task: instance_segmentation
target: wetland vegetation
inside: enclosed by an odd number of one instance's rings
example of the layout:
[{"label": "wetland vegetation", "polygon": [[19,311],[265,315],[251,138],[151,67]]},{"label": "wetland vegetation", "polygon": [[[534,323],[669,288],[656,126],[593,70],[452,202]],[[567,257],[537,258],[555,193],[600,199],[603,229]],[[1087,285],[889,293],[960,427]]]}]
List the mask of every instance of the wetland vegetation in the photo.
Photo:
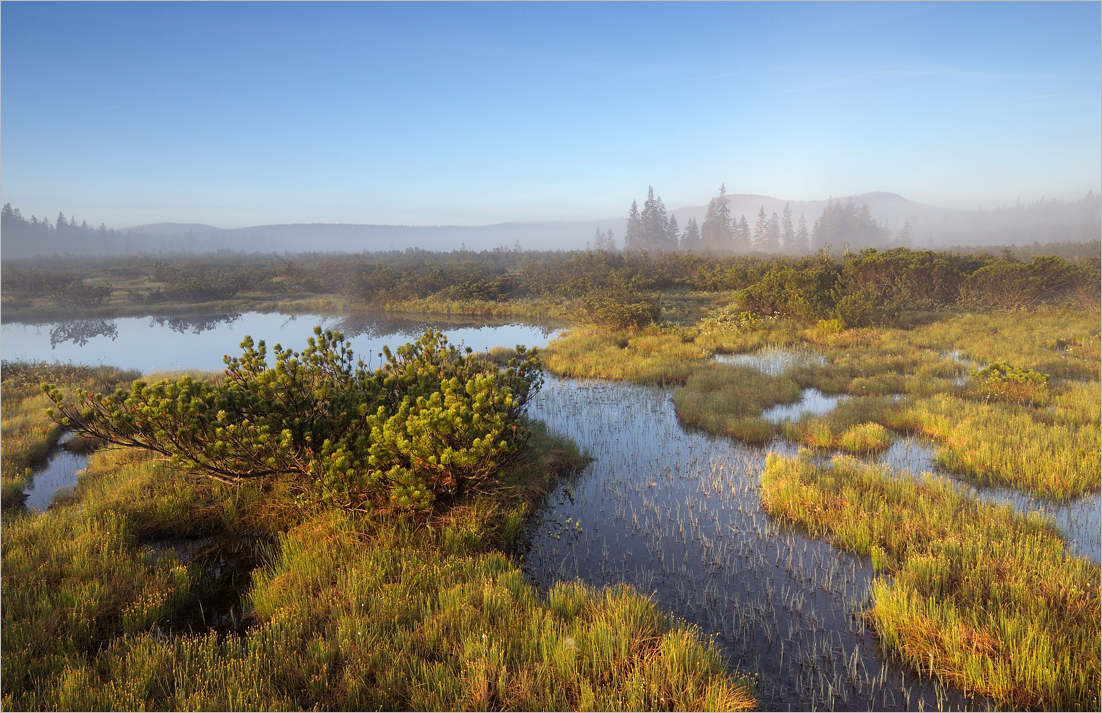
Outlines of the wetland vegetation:
[{"label": "wetland vegetation", "polygon": [[[632,253],[393,255],[377,261],[316,256],[275,262],[237,256],[212,271],[202,260],[3,264],[5,310],[45,317],[62,307],[49,273],[70,270],[87,286],[114,275],[110,294],[82,312],[153,310],[150,296],[194,279],[265,287],[268,308],[325,304],[429,313],[557,317],[575,325],[540,351],[456,351],[435,334],[360,366],[339,335],[321,330],[300,354],[248,343],[225,372],[151,377],[110,368],[3,364],[4,708],[303,708],[572,709],[915,708],[1098,709],[1100,672],[1098,505],[1100,483],[1099,260],[896,251],[792,259]],[[87,436],[72,449],[95,450],[77,484],[40,515],[21,506],[22,494],[68,428]],[[171,310],[196,297],[176,292],[158,304]],[[909,460],[910,443],[930,457]]]}]

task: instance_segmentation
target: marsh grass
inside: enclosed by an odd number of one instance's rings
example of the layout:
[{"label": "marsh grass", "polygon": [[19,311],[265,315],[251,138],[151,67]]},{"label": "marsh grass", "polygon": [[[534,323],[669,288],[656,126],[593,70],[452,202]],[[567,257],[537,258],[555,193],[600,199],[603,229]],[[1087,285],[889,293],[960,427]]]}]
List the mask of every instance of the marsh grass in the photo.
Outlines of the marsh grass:
[{"label": "marsh grass", "polygon": [[890,399],[881,397],[856,397],[839,401],[833,410],[821,416],[805,417],[798,421],[786,423],[784,429],[785,437],[808,446],[822,449],[841,448],[851,452],[878,452],[890,446],[893,439],[891,432],[881,424],[885,423],[896,424],[898,420],[895,414],[899,412],[899,404]]},{"label": "marsh grass", "polygon": [[874,581],[871,618],[884,643],[918,671],[991,698],[996,705],[1024,709],[1097,710],[1099,703],[1100,594],[1098,565],[1069,554],[1052,525],[1039,516],[1023,517],[1012,510],[978,502],[955,484],[930,478],[920,482],[894,478],[883,468],[863,465],[848,456],[835,458],[831,467],[814,466],[807,453],[794,458],[770,456],[761,477],[763,507],[775,517],[795,523],[845,549],[871,557],[875,567],[892,576]]},{"label": "marsh grass", "polygon": [[675,384],[684,382],[692,371],[695,363],[701,362],[711,355],[706,348],[696,344],[692,338],[675,331],[664,333],[652,328],[641,332],[606,334],[592,329],[575,329],[549,344],[542,357],[543,364],[554,374],[578,378],[596,378],[631,381],[641,383]]},{"label": "marsh grass", "polygon": [[56,446],[63,431],[44,414],[50,402],[39,386],[42,382],[51,380],[70,392],[78,388],[105,390],[139,377],[137,372],[119,370],[113,367],[93,367],[31,362],[5,362],[0,367],[0,395],[3,401],[2,418],[0,422],[0,439],[4,443],[0,455],[0,502],[6,510],[22,503],[24,489],[32,479],[34,469],[45,464],[48,455]]},{"label": "marsh grass", "polygon": [[[559,476],[585,462],[573,445],[534,427],[531,449],[496,491],[464,499],[429,516],[375,515],[302,507],[277,483],[233,488],[173,471],[144,453],[120,449],[97,450],[73,494],[43,515],[19,512],[3,519],[3,708],[8,709],[435,709],[565,709],[596,708],[745,710],[755,704],[747,682],[731,679],[715,647],[696,630],[666,618],[651,601],[624,587],[600,591],[564,582],[543,598],[502,548],[517,543],[526,515]],[[188,612],[202,605],[206,574],[158,540],[268,534],[274,543],[263,567],[251,573],[252,587],[238,591],[238,606],[252,625],[241,633],[179,630],[173,622],[202,620]]]},{"label": "marsh grass", "polygon": [[1008,486],[1057,500],[1064,500],[1098,488],[1102,475],[1100,471],[1100,432],[1094,415],[1098,412],[1083,401],[1098,392],[1095,386],[1080,385],[1062,395],[1064,401],[1074,406],[1042,411],[1014,404],[979,402],[943,395],[917,400],[902,414],[901,421],[908,422],[912,428],[938,441],[938,464],[979,484]]},{"label": "marsh grass", "polygon": [[678,415],[686,424],[716,433],[725,434],[742,441],[757,443],[768,441],[777,433],[778,426],[761,418],[762,412],[769,406],[798,402],[802,392],[793,380],[784,377],[764,375],[760,370],[752,367],[712,363],[695,370],[684,385],[674,391],[673,399]]},{"label": "marsh grass", "polygon": [[944,343],[951,343],[972,359],[984,363],[1003,361],[1065,379],[1100,380],[1100,324],[1098,311],[1071,307],[1043,307],[1026,312],[1013,311],[988,314],[965,314],[933,324],[916,331],[921,338]]},{"label": "marsh grass", "polygon": [[630,381],[636,383],[668,385],[682,384],[698,368],[714,354],[736,354],[752,352],[763,347],[787,346],[799,341],[799,324],[789,320],[769,320],[756,329],[727,329],[704,333],[699,327],[685,327],[667,323],[636,331],[609,333],[593,329],[575,329],[551,342],[543,354],[543,364],[555,375],[577,378],[595,378]]}]

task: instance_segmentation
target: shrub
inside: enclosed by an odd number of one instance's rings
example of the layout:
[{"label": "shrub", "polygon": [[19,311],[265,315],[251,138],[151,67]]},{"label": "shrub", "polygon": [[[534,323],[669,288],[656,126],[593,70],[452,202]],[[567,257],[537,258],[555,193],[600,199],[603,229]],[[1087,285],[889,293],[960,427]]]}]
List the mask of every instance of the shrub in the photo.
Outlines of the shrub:
[{"label": "shrub", "polygon": [[774,318],[756,315],[751,312],[740,310],[738,305],[727,305],[712,312],[702,319],[699,324],[701,334],[708,335],[729,332],[740,332],[760,330],[765,328],[767,321]]},{"label": "shrub", "polygon": [[110,297],[112,290],[110,283],[103,285],[87,285],[77,278],[62,287],[50,289],[50,298],[59,306],[66,307],[100,307],[106,299]]},{"label": "shrub", "polygon": [[654,323],[662,311],[655,296],[609,290],[605,292],[595,293],[584,299],[583,312],[589,322],[610,330],[640,330]]},{"label": "shrub", "polygon": [[899,303],[892,300],[879,300],[873,295],[863,290],[848,294],[838,300],[835,306],[835,315],[846,328],[861,327],[876,325],[891,325],[897,321],[901,310]]},{"label": "shrub", "polygon": [[1031,369],[1025,369],[1002,362],[995,362],[986,367],[972,372],[972,378],[979,395],[987,400],[994,399],[1029,404],[1042,402],[1047,395],[1047,387],[1048,375]]},{"label": "shrub", "polygon": [[293,489],[339,507],[368,510],[386,506],[408,509],[428,509],[439,495],[454,495],[492,481],[525,444],[529,433],[521,419],[529,398],[542,382],[535,354],[520,347],[504,370],[447,342],[446,337],[430,329],[414,343],[399,347],[396,355],[384,347],[387,364],[372,372],[354,358],[342,334],[317,329],[302,354],[274,346],[275,366],[268,367],[266,344],[245,337],[241,358],[227,358],[226,380],[219,385],[192,381],[188,376],[147,384],[141,380],[108,396],[79,391],[79,405],[64,402],[60,389],[48,384],[43,387],[59,409],[49,415],[74,431],[112,443],[150,450],[171,458],[179,467],[234,484],[261,478],[288,478]]}]

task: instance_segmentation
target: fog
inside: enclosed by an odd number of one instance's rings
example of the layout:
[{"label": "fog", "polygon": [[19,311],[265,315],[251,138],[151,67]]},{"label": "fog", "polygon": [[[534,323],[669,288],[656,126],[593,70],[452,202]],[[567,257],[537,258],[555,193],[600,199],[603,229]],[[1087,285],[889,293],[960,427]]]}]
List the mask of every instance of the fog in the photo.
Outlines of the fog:
[{"label": "fog", "polygon": [[[666,208],[652,190],[649,196],[641,191],[637,207],[648,221],[651,237],[633,238],[626,205],[622,215],[599,220],[520,222],[475,226],[421,226],[330,224],[285,224],[226,229],[199,223],[160,223],[126,228],[90,227],[85,220],[62,214],[53,219],[22,215],[17,206],[5,205],[0,233],[0,254],[7,259],[64,254],[98,256],[172,252],[200,253],[227,250],[251,252],[374,252],[415,248],[432,251],[513,249],[538,250],[581,250],[598,248],[693,249],[725,253],[805,254],[824,248],[942,248],[952,246],[1026,245],[1059,242],[1093,242],[1102,238],[1102,197],[1089,193],[1079,201],[1040,200],[1024,203],[1016,200],[990,210],[969,211],[949,209],[917,203],[895,193],[879,192],[804,202],[753,194],[719,194],[699,205]],[[709,222],[709,204],[725,209],[726,227]],[[691,223],[706,236],[693,244],[686,230]]]}]

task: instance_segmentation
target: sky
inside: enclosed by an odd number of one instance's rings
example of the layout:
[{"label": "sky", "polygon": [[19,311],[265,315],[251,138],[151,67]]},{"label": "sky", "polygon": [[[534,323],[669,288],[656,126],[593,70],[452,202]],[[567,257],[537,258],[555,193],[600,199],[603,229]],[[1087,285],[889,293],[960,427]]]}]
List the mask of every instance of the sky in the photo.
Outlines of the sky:
[{"label": "sky", "polygon": [[1098,3],[381,3],[8,3],[0,5],[0,197],[29,216],[67,215],[119,228],[160,221],[205,223],[225,228],[295,222],[455,225],[619,217],[652,186],[668,207],[705,204],[723,182],[728,191],[807,201],[884,190],[939,207],[972,209],[1048,197],[1075,200],[1102,187],[1102,5]]}]

